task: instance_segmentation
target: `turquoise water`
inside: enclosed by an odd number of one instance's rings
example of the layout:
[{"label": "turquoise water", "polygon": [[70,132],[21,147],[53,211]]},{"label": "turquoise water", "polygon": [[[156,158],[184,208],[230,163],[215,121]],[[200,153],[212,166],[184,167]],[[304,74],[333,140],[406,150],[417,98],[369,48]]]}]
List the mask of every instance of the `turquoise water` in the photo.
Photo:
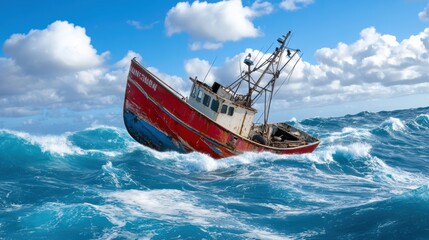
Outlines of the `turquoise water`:
[{"label": "turquoise water", "polygon": [[124,129],[103,126],[57,135],[37,135],[4,129],[0,130],[0,239],[264,239],[429,239],[429,107],[388,112],[371,113],[367,112],[335,118],[315,118],[291,123],[320,138],[323,142],[313,154],[283,156],[266,153],[249,153],[217,161],[201,153],[182,154],[171,152],[157,152],[134,142]]}]

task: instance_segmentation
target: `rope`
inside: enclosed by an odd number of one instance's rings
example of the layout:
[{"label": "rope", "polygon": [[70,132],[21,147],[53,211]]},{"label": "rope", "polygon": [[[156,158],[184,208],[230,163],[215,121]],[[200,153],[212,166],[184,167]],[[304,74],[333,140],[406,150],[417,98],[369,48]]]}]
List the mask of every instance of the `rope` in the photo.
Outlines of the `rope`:
[{"label": "rope", "polygon": [[301,59],[303,54],[301,54],[298,60],[299,61],[296,61],[294,65],[291,70],[292,71],[289,71],[288,75],[282,83],[277,89],[273,95],[273,97],[274,97],[287,80],[287,83],[291,82],[290,81],[290,79],[295,68],[297,64],[300,60]]},{"label": "rope", "polygon": [[[274,97],[287,80],[287,83],[289,83],[293,72],[297,64],[301,59],[303,55],[304,54],[301,54],[298,60],[299,61],[296,61],[292,68],[289,72],[287,77],[286,77],[282,83],[277,89],[274,93],[273,96]],[[261,117],[262,117],[263,113],[261,112],[257,120],[258,123]]]}]

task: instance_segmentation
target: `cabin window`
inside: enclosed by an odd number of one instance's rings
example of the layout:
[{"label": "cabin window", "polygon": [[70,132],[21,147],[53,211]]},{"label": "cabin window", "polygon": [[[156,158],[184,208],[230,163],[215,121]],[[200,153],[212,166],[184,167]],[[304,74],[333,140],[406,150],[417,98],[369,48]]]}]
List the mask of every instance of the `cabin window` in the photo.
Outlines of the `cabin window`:
[{"label": "cabin window", "polygon": [[203,96],[203,92],[200,90],[199,89],[196,100],[197,102],[201,102],[202,96]]},{"label": "cabin window", "polygon": [[217,112],[219,108],[219,101],[214,99],[213,98],[211,105],[211,109],[215,112]]},{"label": "cabin window", "polygon": [[197,88],[195,86],[194,84],[191,92],[191,97],[194,98],[196,97]]},{"label": "cabin window", "polygon": [[227,112],[228,106],[224,104],[223,104],[221,108],[221,113],[226,114]]},{"label": "cabin window", "polygon": [[234,111],[234,107],[232,107],[230,106],[228,110],[228,114],[229,116],[233,116]]},{"label": "cabin window", "polygon": [[208,107],[210,103],[211,97],[209,95],[205,94],[204,95],[203,104]]}]

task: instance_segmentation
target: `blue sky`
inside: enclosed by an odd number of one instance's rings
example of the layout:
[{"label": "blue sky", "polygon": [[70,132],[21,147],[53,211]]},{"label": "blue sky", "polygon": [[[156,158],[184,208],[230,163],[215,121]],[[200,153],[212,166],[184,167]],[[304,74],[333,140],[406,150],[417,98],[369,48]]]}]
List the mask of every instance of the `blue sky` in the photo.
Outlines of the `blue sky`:
[{"label": "blue sky", "polygon": [[25,131],[50,132],[72,131],[99,124],[123,127],[121,110],[128,66],[131,58],[136,57],[159,76],[184,94],[188,93],[190,86],[189,76],[204,77],[213,61],[216,60],[206,80],[226,83],[236,78],[239,64],[247,53],[262,53],[280,36],[290,30],[294,33],[289,46],[301,49],[304,55],[288,85],[284,85],[273,105],[272,121],[334,116],[357,113],[361,111],[376,111],[429,106],[429,0],[354,1],[332,0],[271,0],[189,1],[54,1],[2,1],[0,20],[0,39],[2,46],[0,53],[0,127]]}]

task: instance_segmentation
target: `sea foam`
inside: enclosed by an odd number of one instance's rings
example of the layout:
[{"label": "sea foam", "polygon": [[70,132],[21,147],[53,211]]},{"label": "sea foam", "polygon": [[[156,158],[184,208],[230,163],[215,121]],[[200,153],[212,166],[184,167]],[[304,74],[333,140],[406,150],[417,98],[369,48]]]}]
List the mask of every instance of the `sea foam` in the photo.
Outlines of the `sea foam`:
[{"label": "sea foam", "polygon": [[161,190],[149,190],[145,191],[135,190],[118,191],[116,192],[106,193],[105,196],[109,202],[116,203],[107,207],[101,207],[100,210],[107,212],[109,216],[117,218],[127,219],[128,218],[132,219],[140,217],[155,217],[162,220],[180,222],[187,222],[202,225],[209,225],[220,219],[229,217],[230,216],[214,208],[201,207],[198,201],[191,193],[173,189],[165,189]]},{"label": "sea foam", "polygon": [[3,130],[3,131],[16,136],[23,139],[28,142],[41,148],[42,152],[46,152],[62,156],[74,154],[82,155],[84,151],[78,147],[74,146],[67,138],[69,134],[67,133],[59,136],[53,135],[46,135],[42,136],[30,135],[29,133],[14,131],[7,130]]},{"label": "sea foam", "polygon": [[390,129],[394,131],[404,131],[406,130],[406,126],[404,122],[401,119],[393,117],[389,117],[388,119],[384,121],[381,125],[385,130],[390,130]]}]

